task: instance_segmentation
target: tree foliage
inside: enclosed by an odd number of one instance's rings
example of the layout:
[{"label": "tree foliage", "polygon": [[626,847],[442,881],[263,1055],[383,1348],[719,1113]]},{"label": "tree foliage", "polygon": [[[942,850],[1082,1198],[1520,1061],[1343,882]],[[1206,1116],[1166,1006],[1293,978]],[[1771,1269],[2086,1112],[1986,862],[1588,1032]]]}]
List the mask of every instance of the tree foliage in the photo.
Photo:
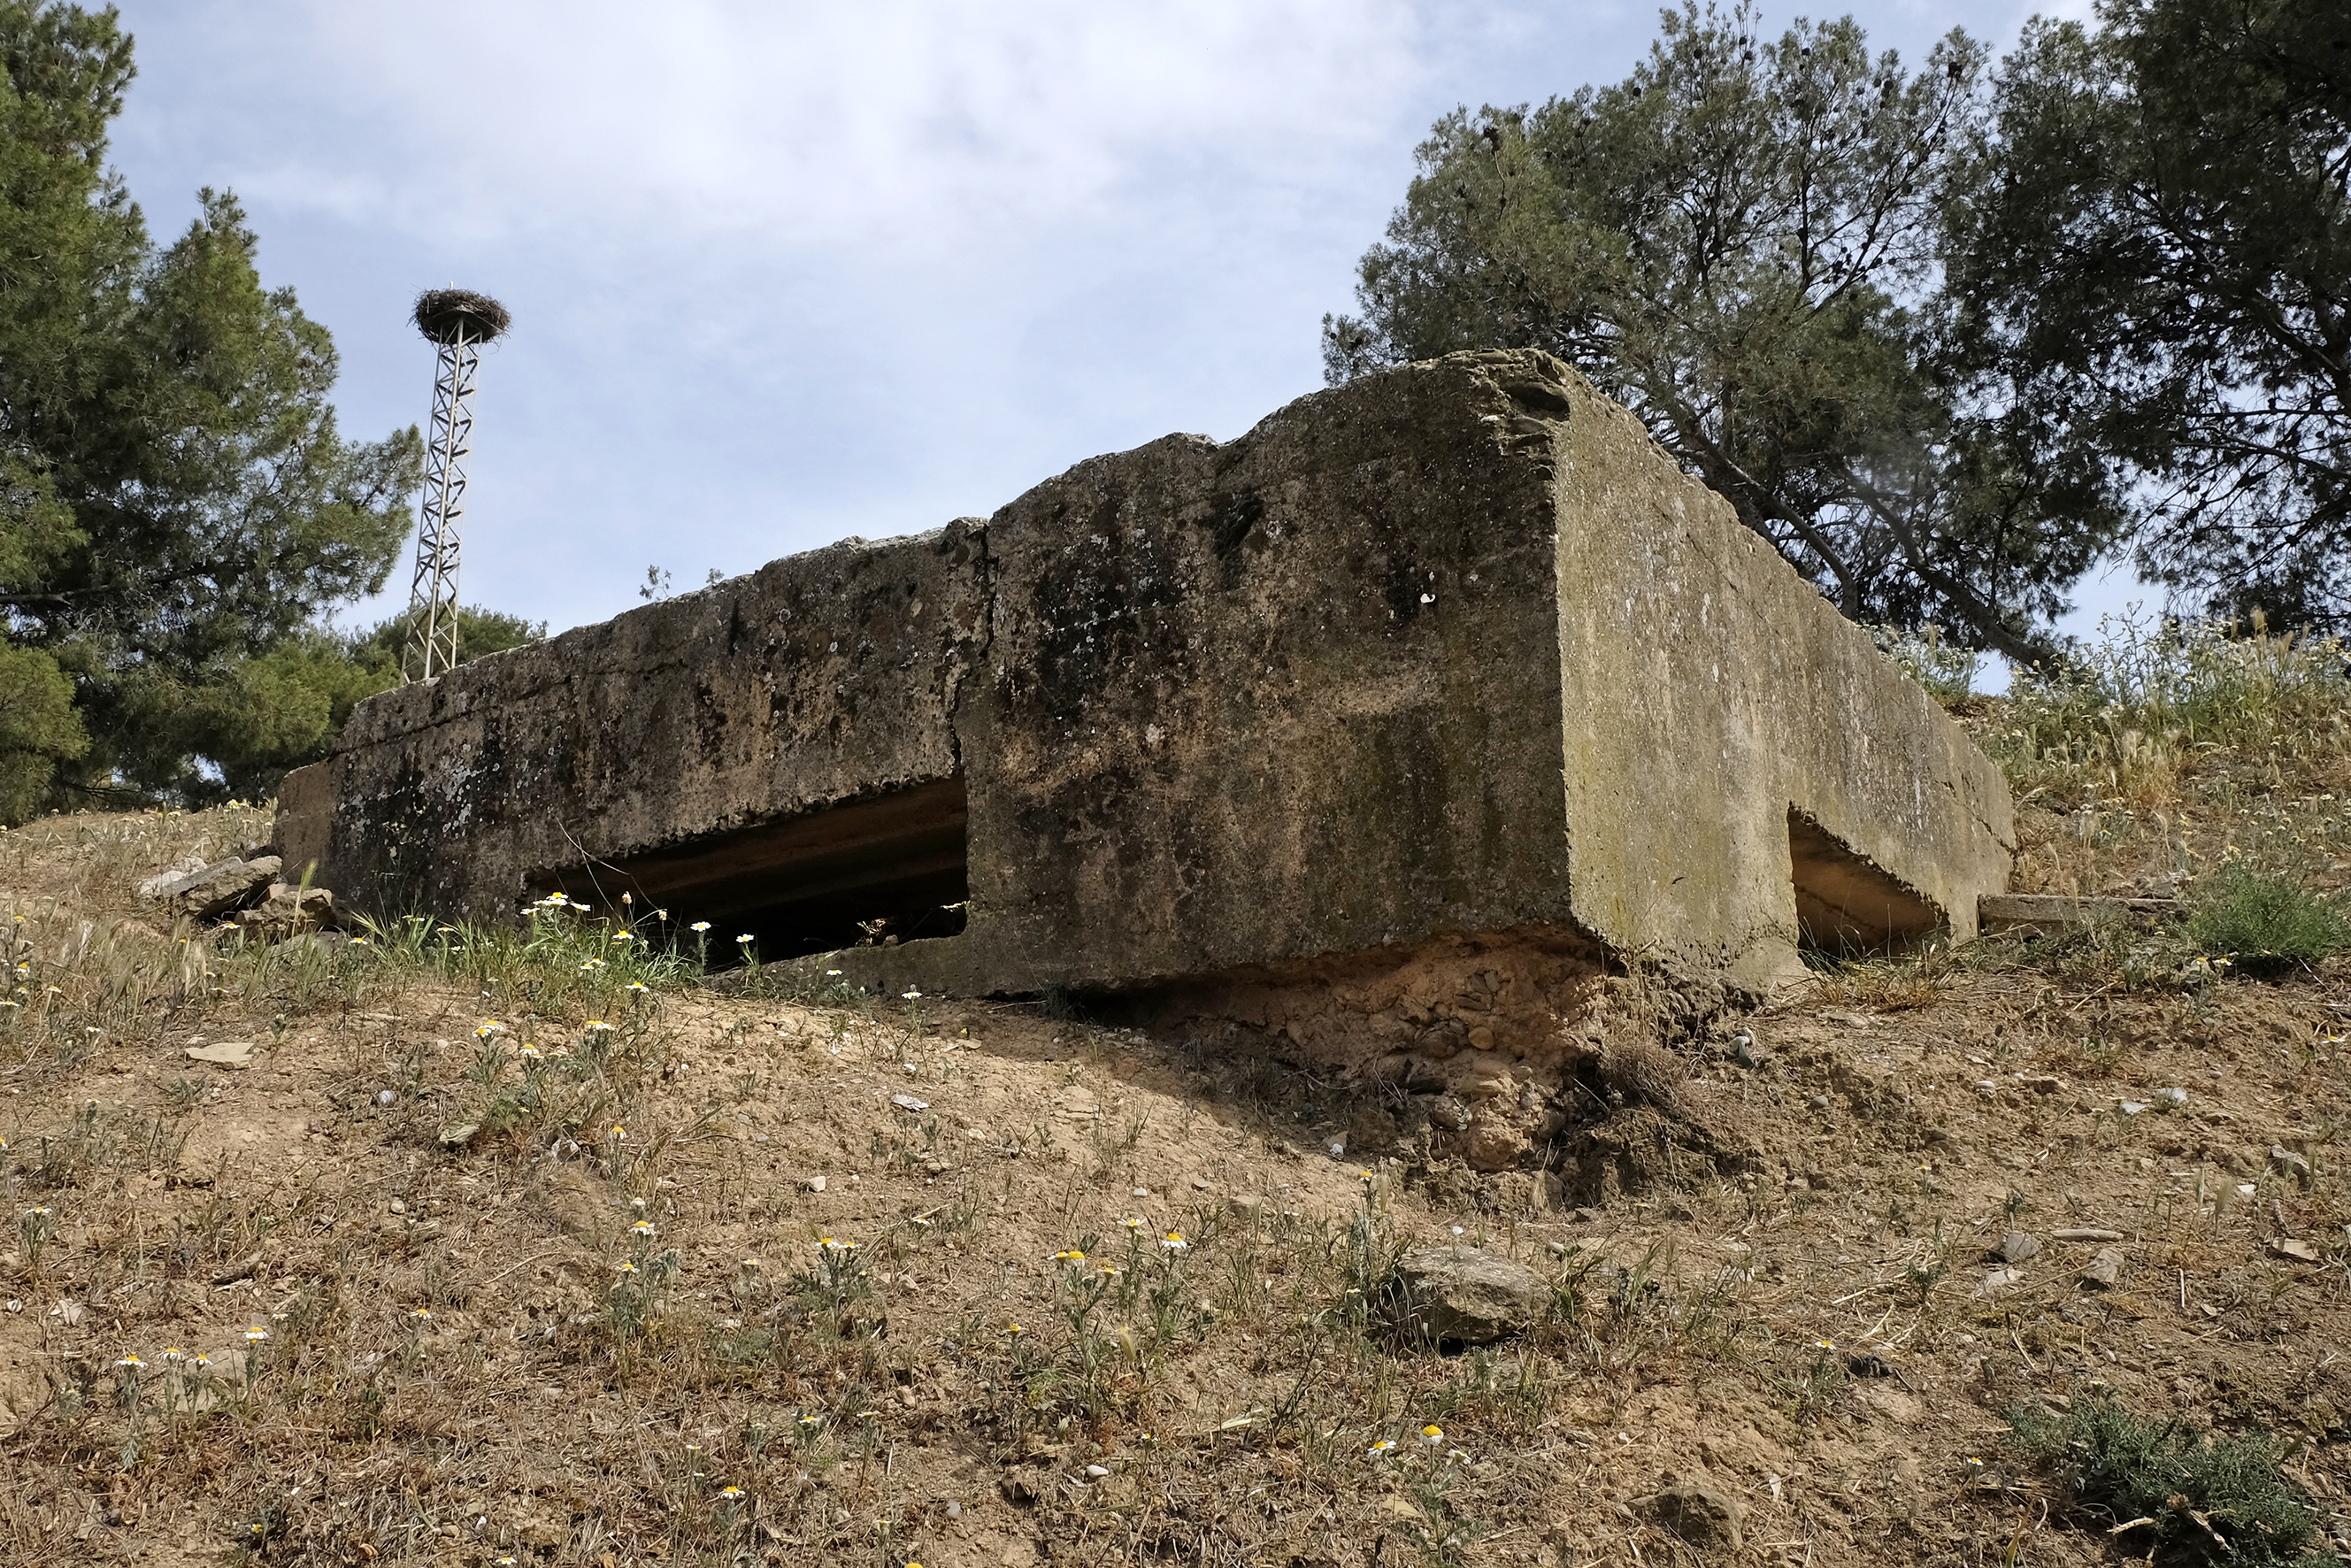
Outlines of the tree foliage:
[{"label": "tree foliage", "polygon": [[1334,382],[1373,366],[1474,346],[1541,346],[1568,360],[1640,416],[1653,435],[1856,621],[1956,623],[1970,641],[2026,658],[2044,652],[2034,632],[2121,524],[2113,475],[2057,444],[1995,372],[1950,353],[1938,278],[1936,214],[1969,162],[1981,110],[1982,47],[1954,32],[1914,75],[1890,52],[1873,55],[1854,22],[1799,23],[1775,41],[1760,37],[1751,8],[1723,14],[1692,5],[1663,16],[1660,38],[1630,78],[1527,110],[1456,111],[1423,146],[1405,205],[1361,266],[1358,317],[1325,319],[1326,369]]},{"label": "tree foliage", "polygon": [[1324,319],[1326,372],[1334,382],[1371,367],[1468,347],[1537,345],[1565,357],[1640,416],[1656,439],[1856,621],[1949,626],[1962,640],[2026,660],[2044,658],[2066,589],[2104,554],[2136,543],[2143,569],[2231,608],[2264,603],[2309,622],[2351,588],[2351,371],[2343,293],[2351,284],[2342,11],[2278,0],[2106,0],[2098,30],[2035,22],[1996,72],[1982,46],[1954,31],[1911,73],[1892,52],[1873,55],[1850,17],[1761,38],[1749,5],[1725,13],[1692,3],[1663,15],[1660,37],[1629,78],[1528,109],[1457,111],[1437,124],[1386,238],[1362,258],[1355,315]]},{"label": "tree foliage", "polygon": [[2265,609],[2279,624],[2351,624],[2351,10],[2302,0],[2102,0],[2096,27],[2034,21],[2001,72],[1976,178],[1950,212],[1952,294],[1971,303],[1964,326],[1979,355],[2001,359],[2066,418],[2079,441],[2121,456],[2143,480],[2140,570],[2224,615]]},{"label": "tree foliage", "polygon": [[155,797],[193,800],[266,791],[283,768],[319,754],[356,697],[390,683],[374,643],[322,630],[327,611],[381,588],[410,526],[423,450],[413,427],[372,443],[344,440],[329,401],[338,365],[329,332],[303,314],[291,290],[264,288],[256,268],[256,238],[233,196],[204,191],[199,215],[176,241],[159,247],[105,159],[107,131],[133,74],[131,42],[113,10],[0,0],[0,818],[19,817],[39,804]]},{"label": "tree foliage", "polygon": [[[286,771],[325,755],[358,702],[396,685],[413,616],[405,612],[366,630],[343,633],[311,625],[298,627],[263,652],[212,668],[202,680],[181,682],[160,675],[141,690],[142,720],[158,727],[152,744],[157,752],[203,757],[220,776],[206,782],[211,794],[256,800],[272,792]],[[460,663],[542,639],[546,626],[468,605],[458,612]]]}]

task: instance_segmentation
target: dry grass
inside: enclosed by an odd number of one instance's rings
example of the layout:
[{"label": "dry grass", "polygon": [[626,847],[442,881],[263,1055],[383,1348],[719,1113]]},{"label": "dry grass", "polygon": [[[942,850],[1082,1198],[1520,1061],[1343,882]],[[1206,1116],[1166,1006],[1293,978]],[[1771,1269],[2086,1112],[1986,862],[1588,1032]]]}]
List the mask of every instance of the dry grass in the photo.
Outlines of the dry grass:
[{"label": "dry grass", "polygon": [[[1713,1129],[1713,1156],[1669,1162],[1593,1207],[1552,1206],[1537,1169],[1485,1176],[1350,1132],[1348,1087],[1217,1061],[1193,1034],[1105,1030],[1012,1007],[705,991],[667,922],[547,915],[516,934],[407,926],[351,948],[227,949],[151,925],[129,889],[161,866],[258,838],[260,814],[53,819],[0,837],[0,901],[25,988],[0,1025],[0,1188],[17,1226],[0,1260],[0,1555],[13,1561],[642,1563],[1573,1564],[1698,1562],[1643,1502],[1672,1477],[1704,1480],[1747,1509],[1745,1562],[2110,1563],[2106,1537],[1998,1445],[2012,1408],[2113,1392],[2137,1409],[2292,1439],[2283,1474],[2339,1529],[2351,1430],[2342,1125],[2351,1113],[2344,961],[2268,983],[2186,971],[2151,932],[2123,930],[1843,968],[1816,995],[1687,1040],[1611,1038],[1619,1107],[1582,1103],[1582,1116]],[[1518,1256],[1553,1281],[1548,1320],[1503,1345],[1450,1359],[1391,1343],[1366,1305],[1403,1247],[1456,1238]],[[2290,768],[2267,753],[2203,752],[2163,809],[2255,852],[2219,782],[2277,765],[2300,791],[2341,758],[2313,746]],[[2046,876],[2094,880],[2132,862],[2088,838],[2036,840]],[[2126,1272],[2112,1291],[2078,1283],[2095,1245],[2054,1239],[2067,1226],[2118,1230]],[[1987,1248],[2013,1227],[2045,1249],[1986,1294]],[[185,1052],[228,1039],[257,1048],[243,1071],[198,1063]],[[1751,1034],[1752,1070],[1729,1060],[1731,1027]]]}]

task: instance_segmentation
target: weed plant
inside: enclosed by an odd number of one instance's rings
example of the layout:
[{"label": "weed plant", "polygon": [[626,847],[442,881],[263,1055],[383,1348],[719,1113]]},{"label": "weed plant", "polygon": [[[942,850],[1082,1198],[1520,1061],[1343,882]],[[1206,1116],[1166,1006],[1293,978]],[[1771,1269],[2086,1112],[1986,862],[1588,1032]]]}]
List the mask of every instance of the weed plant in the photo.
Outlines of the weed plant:
[{"label": "weed plant", "polygon": [[2163,803],[2175,794],[2183,770],[2222,747],[2288,765],[2351,754],[2351,653],[2340,641],[2269,633],[2257,620],[2249,636],[2232,622],[2145,619],[2135,613],[2101,619],[2097,639],[2053,664],[2017,671],[2002,709],[2002,726],[1984,739],[2022,796],[2071,808],[2107,801],[2144,806]]},{"label": "weed plant", "polygon": [[2338,953],[2351,950],[2351,915],[2346,915],[2343,899],[2325,897],[2291,878],[2235,862],[2212,873],[2199,889],[2188,923],[2189,935],[2205,954],[2229,956],[2237,967],[2250,973],[2271,973],[2314,965]]},{"label": "weed plant", "polygon": [[2263,1434],[2216,1435],[2201,1433],[2182,1420],[2158,1421],[2135,1413],[2108,1396],[2077,1400],[2064,1413],[2053,1415],[2032,1404],[2007,1412],[2018,1450],[2053,1473],[2080,1504],[2107,1520],[2107,1531],[2119,1530],[2130,1551],[2169,1563],[2238,1565],[2241,1568],[2314,1568],[2338,1561],[2330,1553],[2311,1549],[2320,1516],[2279,1469],[2286,1446]]},{"label": "weed plant", "polygon": [[1939,627],[1931,623],[1913,631],[1885,625],[1866,628],[1883,653],[1940,704],[1948,707],[1965,703],[1972,697],[1979,656],[1974,651],[1944,641]]}]

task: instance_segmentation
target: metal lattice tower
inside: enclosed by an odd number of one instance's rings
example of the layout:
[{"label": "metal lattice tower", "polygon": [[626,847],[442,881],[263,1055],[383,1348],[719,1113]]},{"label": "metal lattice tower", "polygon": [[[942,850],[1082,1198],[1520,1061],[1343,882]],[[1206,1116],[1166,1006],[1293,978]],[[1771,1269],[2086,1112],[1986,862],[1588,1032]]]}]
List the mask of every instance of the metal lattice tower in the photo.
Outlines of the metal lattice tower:
[{"label": "metal lattice tower", "polygon": [[493,298],[465,290],[444,289],[426,292],[417,299],[413,319],[423,335],[439,348],[410,613],[413,622],[402,663],[402,683],[429,680],[453,668],[458,658],[458,570],[461,549],[460,528],[473,419],[472,400],[482,346],[498,337],[511,322],[508,312]]}]

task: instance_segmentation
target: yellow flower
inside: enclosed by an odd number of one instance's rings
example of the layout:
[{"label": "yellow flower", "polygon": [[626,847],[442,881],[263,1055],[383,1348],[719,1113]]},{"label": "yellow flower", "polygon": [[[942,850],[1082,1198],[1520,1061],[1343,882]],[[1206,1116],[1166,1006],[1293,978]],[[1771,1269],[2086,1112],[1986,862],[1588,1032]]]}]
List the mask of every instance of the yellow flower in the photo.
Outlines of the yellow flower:
[{"label": "yellow flower", "polygon": [[1188,1244],[1179,1231],[1169,1231],[1161,1241],[1160,1245],[1164,1249],[1174,1251],[1188,1250]]},{"label": "yellow flower", "polygon": [[707,932],[711,927],[711,923],[705,920],[693,923],[689,928],[697,933]]},{"label": "yellow flower", "polygon": [[1441,1427],[1434,1424],[1424,1426],[1420,1432],[1424,1441],[1433,1446],[1442,1442],[1445,1435]]},{"label": "yellow flower", "polygon": [[1374,1443],[1368,1451],[1367,1457],[1374,1458],[1382,1458],[1395,1448],[1396,1445],[1394,1439],[1383,1439]]}]

